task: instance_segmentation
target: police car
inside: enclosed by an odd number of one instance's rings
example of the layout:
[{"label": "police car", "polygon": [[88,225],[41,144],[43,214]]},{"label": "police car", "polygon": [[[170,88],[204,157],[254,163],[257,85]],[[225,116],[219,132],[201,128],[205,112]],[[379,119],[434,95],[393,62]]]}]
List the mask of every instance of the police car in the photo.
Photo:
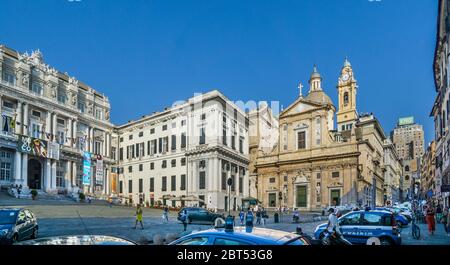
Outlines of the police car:
[{"label": "police car", "polygon": [[[401,245],[401,237],[400,232],[397,226],[394,214],[392,212],[381,210],[370,210],[368,211],[354,211],[346,214],[339,218],[339,226],[343,237],[353,244],[367,244],[369,240],[377,239],[381,245]],[[316,227],[314,234],[315,239],[321,239],[322,233],[327,228],[327,222]]]},{"label": "police car", "polygon": [[234,227],[233,224],[233,220],[229,221],[228,217],[224,227],[218,227],[202,231],[193,232],[170,243],[169,245],[309,245],[309,241],[301,235],[277,230],[262,228],[256,228],[251,225]]}]

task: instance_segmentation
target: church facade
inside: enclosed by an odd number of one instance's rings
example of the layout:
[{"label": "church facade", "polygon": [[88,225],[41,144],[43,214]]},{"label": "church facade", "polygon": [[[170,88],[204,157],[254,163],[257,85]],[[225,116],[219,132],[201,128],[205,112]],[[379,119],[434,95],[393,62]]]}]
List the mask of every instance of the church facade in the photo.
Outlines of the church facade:
[{"label": "church facade", "polygon": [[[315,66],[309,81],[309,95],[303,96],[300,85],[300,93],[297,99],[287,108],[281,112],[278,118],[278,140],[274,142],[272,147],[268,148],[264,141],[264,132],[258,131],[260,141],[256,144],[251,145],[250,154],[253,154],[250,169],[250,175],[256,176],[257,197],[265,207],[273,208],[282,207],[296,208],[306,211],[318,210],[331,205],[382,205],[384,200],[383,153],[383,142],[386,138],[379,122],[372,114],[364,115],[358,115],[356,108],[356,93],[358,88],[351,64],[346,60],[342,69],[337,86],[339,103],[337,111],[332,101],[322,87],[322,78]],[[263,115],[255,115],[250,118],[250,124],[259,124],[258,120]]]}]

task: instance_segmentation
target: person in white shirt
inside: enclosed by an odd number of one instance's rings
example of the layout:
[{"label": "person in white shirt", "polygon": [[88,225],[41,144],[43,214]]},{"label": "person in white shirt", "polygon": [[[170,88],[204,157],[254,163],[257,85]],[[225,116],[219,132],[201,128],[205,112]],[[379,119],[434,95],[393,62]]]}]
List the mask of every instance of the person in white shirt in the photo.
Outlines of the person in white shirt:
[{"label": "person in white shirt", "polygon": [[335,210],[332,208],[331,208],[327,211],[330,213],[328,219],[327,231],[331,234],[334,232],[338,233],[339,234],[340,232],[338,218],[335,213]]}]

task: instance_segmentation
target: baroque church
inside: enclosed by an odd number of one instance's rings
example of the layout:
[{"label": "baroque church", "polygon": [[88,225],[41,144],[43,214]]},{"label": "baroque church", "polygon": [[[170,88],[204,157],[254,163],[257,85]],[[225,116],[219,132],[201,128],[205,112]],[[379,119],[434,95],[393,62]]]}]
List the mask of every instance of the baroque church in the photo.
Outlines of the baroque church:
[{"label": "baroque church", "polygon": [[356,106],[357,84],[350,62],[346,59],[340,73],[337,86],[338,98],[337,109],[323,87],[322,78],[315,65],[309,81],[309,92],[305,97],[302,92],[302,84],[299,85],[300,92],[297,99],[276,117],[272,115],[271,110],[266,107],[257,110],[249,115],[251,136],[250,141],[250,181],[254,186],[250,188],[251,194],[259,199],[264,207],[272,208],[285,207],[308,211],[320,210],[327,206],[342,205],[383,205],[384,190],[383,167],[383,142],[386,138],[380,123],[372,114],[358,115]]}]

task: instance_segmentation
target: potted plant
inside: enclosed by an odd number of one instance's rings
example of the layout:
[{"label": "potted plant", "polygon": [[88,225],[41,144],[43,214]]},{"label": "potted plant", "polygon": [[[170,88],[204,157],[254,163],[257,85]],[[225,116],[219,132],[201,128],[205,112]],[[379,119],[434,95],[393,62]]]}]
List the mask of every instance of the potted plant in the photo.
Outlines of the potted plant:
[{"label": "potted plant", "polygon": [[79,198],[81,202],[84,202],[85,198],[85,197],[84,193],[79,193]]},{"label": "potted plant", "polygon": [[37,190],[33,189],[34,190],[31,190],[32,199],[35,200],[38,194]]}]

